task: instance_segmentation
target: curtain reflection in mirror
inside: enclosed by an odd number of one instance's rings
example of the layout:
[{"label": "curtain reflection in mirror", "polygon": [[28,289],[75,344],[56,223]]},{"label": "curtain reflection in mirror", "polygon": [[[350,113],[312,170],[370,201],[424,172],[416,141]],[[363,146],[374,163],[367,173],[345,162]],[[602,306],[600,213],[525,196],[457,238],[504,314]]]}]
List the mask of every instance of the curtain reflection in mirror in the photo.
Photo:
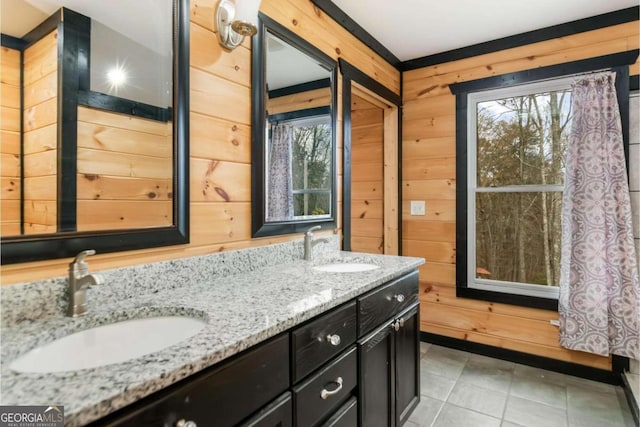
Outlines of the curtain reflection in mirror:
[{"label": "curtain reflection in mirror", "polygon": [[293,218],[293,199],[292,176],[292,146],[293,126],[286,124],[278,124],[272,127],[272,134],[268,154],[268,168],[267,172],[269,189],[267,204],[267,219],[271,221],[285,220]]}]

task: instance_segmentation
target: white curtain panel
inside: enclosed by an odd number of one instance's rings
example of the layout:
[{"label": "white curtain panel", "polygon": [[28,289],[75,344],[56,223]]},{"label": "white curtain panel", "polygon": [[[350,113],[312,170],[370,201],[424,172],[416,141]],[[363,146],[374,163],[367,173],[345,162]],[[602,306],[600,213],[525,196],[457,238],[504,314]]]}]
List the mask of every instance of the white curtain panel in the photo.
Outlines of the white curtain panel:
[{"label": "white curtain panel", "polygon": [[268,161],[267,221],[275,221],[292,219],[294,214],[293,207],[292,158],[292,148],[293,126],[285,124],[279,124],[272,127],[272,133],[269,150]]},{"label": "white curtain panel", "polygon": [[633,236],[631,205],[627,177],[620,116],[615,86],[615,73],[607,72],[579,77],[573,83],[572,105],[573,119],[566,159],[566,171],[562,215],[562,250],[559,305],[560,323],[560,344],[569,349],[583,351],[605,356],[612,354],[637,358],[639,341],[638,318],[639,287],[637,265]]}]

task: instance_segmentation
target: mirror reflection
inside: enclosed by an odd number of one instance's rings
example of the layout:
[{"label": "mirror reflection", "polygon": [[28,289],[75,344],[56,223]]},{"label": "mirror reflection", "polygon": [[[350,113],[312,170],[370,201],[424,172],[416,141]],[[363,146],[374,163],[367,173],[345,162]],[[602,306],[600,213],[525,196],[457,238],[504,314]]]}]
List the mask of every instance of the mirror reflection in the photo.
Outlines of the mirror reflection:
[{"label": "mirror reflection", "polygon": [[135,1],[111,0],[107,2],[79,0],[2,0],[1,22],[2,36],[2,115],[0,119],[2,135],[2,238],[24,235],[166,227],[174,225],[173,200],[174,176],[173,103],[172,0]]},{"label": "mirror reflection", "polygon": [[273,222],[327,218],[332,216],[333,194],[333,139],[331,70],[313,58],[267,30],[266,35],[266,82],[267,86],[265,144],[265,222]]}]

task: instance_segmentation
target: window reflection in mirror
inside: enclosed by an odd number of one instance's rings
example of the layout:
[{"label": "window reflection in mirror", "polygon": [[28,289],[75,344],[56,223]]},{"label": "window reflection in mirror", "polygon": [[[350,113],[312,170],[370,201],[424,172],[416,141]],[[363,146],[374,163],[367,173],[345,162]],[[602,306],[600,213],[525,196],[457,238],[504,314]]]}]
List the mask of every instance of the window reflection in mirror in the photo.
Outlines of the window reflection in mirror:
[{"label": "window reflection in mirror", "polygon": [[333,140],[331,71],[306,54],[267,30],[266,81],[267,86],[265,144],[265,220],[270,222],[332,218],[333,163]]},{"label": "window reflection in mirror", "polygon": [[[266,153],[267,179],[270,191],[266,207],[267,221],[275,221],[291,219],[306,219],[317,216],[329,216],[331,212],[331,188],[332,180],[331,171],[332,151],[331,118],[328,107],[325,114],[306,117],[303,112],[298,112],[289,118],[287,114],[271,116],[268,119],[268,148]],[[289,156],[283,159],[278,151],[282,150],[282,145],[284,140],[291,147]],[[285,182],[281,182],[281,177],[286,177]],[[290,188],[286,181],[291,181]]]}]

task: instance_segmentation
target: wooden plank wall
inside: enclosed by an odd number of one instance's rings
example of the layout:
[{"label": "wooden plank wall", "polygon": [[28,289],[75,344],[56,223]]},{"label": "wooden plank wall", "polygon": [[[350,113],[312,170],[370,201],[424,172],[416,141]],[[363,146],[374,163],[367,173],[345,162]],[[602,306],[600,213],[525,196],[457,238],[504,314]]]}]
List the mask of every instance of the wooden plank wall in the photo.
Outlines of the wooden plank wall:
[{"label": "wooden plank wall", "polygon": [[331,103],[331,89],[328,87],[278,97],[267,99],[267,110],[269,115],[277,114],[301,110],[329,106]]},{"label": "wooden plank wall", "polygon": [[352,93],[351,112],[351,174],[351,249],[356,252],[379,253],[384,253],[384,173],[383,169],[384,141],[384,111],[379,107]]},{"label": "wooden plank wall", "polygon": [[78,110],[77,213],[78,231],[118,229],[165,226],[172,225],[172,123],[151,120],[80,106]]},{"label": "wooden plank wall", "polygon": [[21,54],[19,50],[2,47],[0,57],[0,177],[1,188],[0,197],[1,208],[0,217],[0,235],[19,235],[21,218],[20,212],[21,174],[20,154],[21,146],[20,132],[21,128],[20,122],[21,110]]},{"label": "wooden plank wall", "polygon": [[[421,330],[427,332],[605,369],[610,368],[610,359],[566,350],[558,345],[558,329],[548,323],[559,316],[554,312],[459,298],[455,298],[455,167],[455,98],[449,90],[449,84],[639,48],[638,21],[624,24],[479,56],[405,72],[403,76],[404,85],[403,104],[403,254],[427,258],[427,263],[421,270]],[[426,216],[412,216],[408,215],[410,200],[426,200]],[[638,62],[631,67],[631,74],[638,74],[639,67]]]},{"label": "wooden plank wall", "polygon": [[[229,53],[218,44],[214,28],[216,0],[191,0],[191,52],[190,131],[191,241],[189,245],[98,255],[91,260],[92,271],[266,244],[302,238],[296,234],[271,238],[251,239],[250,217],[251,211],[251,165],[250,142],[251,73],[250,42],[246,41],[242,46]],[[396,93],[400,93],[400,73],[393,67],[308,1],[292,0],[262,0],[261,11],[319,48],[334,59],[342,57]],[[65,275],[69,259],[1,266],[3,284]],[[341,164],[341,123],[338,123],[338,164]],[[339,80],[338,102],[341,96]]]},{"label": "wooden plank wall", "polygon": [[51,233],[57,230],[57,207],[56,203],[57,191],[57,97],[58,77],[57,68],[58,60],[57,31],[54,30],[24,51],[23,68],[24,100],[23,127],[24,195],[24,234]]}]

